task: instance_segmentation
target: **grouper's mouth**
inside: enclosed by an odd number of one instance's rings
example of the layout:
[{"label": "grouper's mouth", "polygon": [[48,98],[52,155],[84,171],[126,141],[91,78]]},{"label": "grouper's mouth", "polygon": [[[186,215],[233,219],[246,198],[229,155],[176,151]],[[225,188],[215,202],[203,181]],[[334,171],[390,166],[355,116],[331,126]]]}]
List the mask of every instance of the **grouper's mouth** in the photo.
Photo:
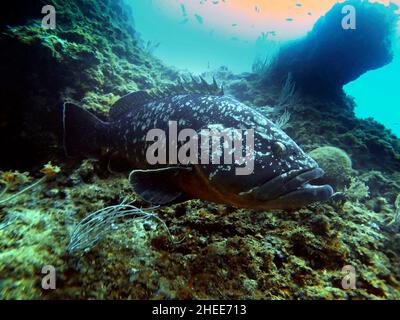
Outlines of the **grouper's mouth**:
[{"label": "grouper's mouth", "polygon": [[327,185],[312,185],[310,182],[323,176],[324,172],[321,168],[317,167],[316,168],[301,170],[293,170],[280,175],[266,182],[255,190],[255,195],[258,200],[266,201],[270,207],[285,208],[291,208],[303,206],[314,202],[327,200],[332,196],[333,190],[331,186]]}]

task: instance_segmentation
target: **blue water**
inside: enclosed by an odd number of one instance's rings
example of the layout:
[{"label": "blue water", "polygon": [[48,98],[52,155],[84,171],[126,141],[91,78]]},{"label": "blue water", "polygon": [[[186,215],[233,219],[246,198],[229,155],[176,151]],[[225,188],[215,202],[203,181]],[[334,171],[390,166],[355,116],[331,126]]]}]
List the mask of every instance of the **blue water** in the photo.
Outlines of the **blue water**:
[{"label": "blue water", "polygon": [[[191,20],[185,23],[183,17],[178,20],[175,15],[166,13],[163,7],[157,6],[155,1],[135,1],[131,0],[135,21],[136,28],[141,35],[143,40],[161,44],[154,52],[154,56],[161,58],[167,65],[179,67],[179,69],[186,69],[198,74],[209,70],[213,70],[223,65],[229,67],[230,71],[237,72],[249,71],[251,67],[255,53],[254,40],[244,39],[239,39],[234,32],[229,35],[214,28],[207,23],[207,18],[205,17],[202,23],[193,18],[195,12],[191,12]],[[170,1],[176,5],[175,1]]]},{"label": "blue water", "polygon": [[[168,13],[166,7],[159,6],[160,2],[149,0],[138,1],[131,0],[136,27],[145,42],[149,41],[161,44],[152,53],[168,65],[187,70],[197,74],[224,66],[237,73],[251,71],[252,64],[256,55],[260,49],[256,41],[260,33],[258,29],[252,34],[240,32],[240,28],[235,26],[235,20],[228,16],[220,16],[233,26],[228,30],[220,30],[211,24],[207,24],[208,16],[194,19],[195,12],[191,12],[191,19],[187,19],[183,16],[179,17],[171,9]],[[400,137],[400,87],[399,83],[400,67],[400,40],[394,49],[395,58],[392,63],[384,67],[367,73],[345,86],[345,92],[354,97],[357,105],[356,110],[356,115],[361,118],[371,117],[391,129],[393,133]],[[171,0],[171,8],[174,6],[178,8],[182,2]],[[305,35],[310,28],[300,31]]]},{"label": "blue water", "polygon": [[392,130],[400,138],[400,40],[396,47],[394,50],[395,57],[392,63],[382,68],[366,73],[356,80],[345,86],[345,91],[350,95],[354,97],[357,105],[356,110],[356,116],[363,118],[371,117]]}]

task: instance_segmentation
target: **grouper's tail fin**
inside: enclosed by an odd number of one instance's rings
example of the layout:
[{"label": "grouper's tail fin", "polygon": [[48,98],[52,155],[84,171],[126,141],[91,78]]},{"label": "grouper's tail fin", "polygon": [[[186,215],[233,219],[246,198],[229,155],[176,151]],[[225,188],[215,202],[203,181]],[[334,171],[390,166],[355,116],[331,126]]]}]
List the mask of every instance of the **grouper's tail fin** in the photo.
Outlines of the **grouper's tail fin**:
[{"label": "grouper's tail fin", "polygon": [[107,146],[106,139],[109,129],[109,124],[100,120],[97,117],[86,110],[72,103],[66,102],[63,106],[63,112],[62,116],[63,126],[63,144],[66,155],[70,157],[81,156],[96,156],[100,154],[101,148]]}]

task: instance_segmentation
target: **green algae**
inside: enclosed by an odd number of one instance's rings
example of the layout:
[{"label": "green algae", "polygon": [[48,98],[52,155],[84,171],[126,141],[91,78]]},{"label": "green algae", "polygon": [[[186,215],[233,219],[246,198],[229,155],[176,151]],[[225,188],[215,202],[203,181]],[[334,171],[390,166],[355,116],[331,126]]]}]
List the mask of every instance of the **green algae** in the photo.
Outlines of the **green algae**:
[{"label": "green algae", "polygon": [[353,174],[352,163],[350,157],[342,150],[338,148],[330,146],[323,146],[325,147],[320,147],[311,151],[309,154],[320,166],[325,172],[325,175],[317,182],[328,184],[330,184],[335,190],[342,189],[348,184]]},{"label": "green algae", "polygon": [[[124,177],[99,178],[93,170],[90,184],[83,183],[81,175],[86,177],[88,173],[82,168],[65,176],[59,176],[52,186],[44,186],[38,194],[30,197],[35,199],[38,210],[23,209],[28,199],[19,199],[19,221],[3,230],[0,244],[4,251],[0,264],[7,275],[7,281],[3,285],[2,296],[10,298],[125,298],[139,299],[172,298],[220,299],[224,298],[281,299],[342,299],[357,298],[371,299],[398,298],[400,280],[396,274],[400,263],[385,244],[390,238],[390,234],[382,231],[383,217],[381,213],[369,210],[364,204],[347,201],[342,204],[329,204],[317,205],[290,212],[279,211],[254,213],[196,201],[192,201],[157,210],[158,215],[164,220],[175,237],[186,237],[178,244],[173,244],[150,220],[144,224],[134,220],[124,228],[115,230],[88,252],[84,252],[77,258],[67,254],[68,231],[73,231],[73,225],[89,213],[116,202],[121,193],[130,193]],[[55,291],[45,292],[40,289],[40,268],[48,263],[56,266],[59,285]],[[355,267],[360,278],[356,290],[345,290],[341,289],[342,267],[349,264]],[[54,188],[62,190],[63,196],[57,195],[50,198],[44,194]],[[15,290],[9,289],[13,280],[17,283]],[[7,214],[15,214],[11,210],[6,207]],[[137,206],[144,205],[133,198]]]}]

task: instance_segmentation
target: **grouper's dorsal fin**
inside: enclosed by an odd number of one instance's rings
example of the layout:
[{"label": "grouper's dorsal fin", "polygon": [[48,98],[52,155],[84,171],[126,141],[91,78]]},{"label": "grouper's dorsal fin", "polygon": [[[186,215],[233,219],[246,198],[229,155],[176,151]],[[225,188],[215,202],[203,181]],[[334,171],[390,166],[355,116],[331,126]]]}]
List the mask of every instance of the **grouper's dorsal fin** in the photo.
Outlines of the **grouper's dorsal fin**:
[{"label": "grouper's dorsal fin", "polygon": [[203,77],[199,76],[197,80],[196,76],[190,75],[190,79],[181,78],[179,81],[179,88],[185,93],[194,93],[201,94],[218,95],[223,96],[224,94],[223,87],[218,85],[214,77],[213,78],[212,83],[208,83]]},{"label": "grouper's dorsal fin", "polygon": [[146,91],[136,91],[138,92],[133,92],[126,95],[122,97],[114,103],[111,108],[109,114],[110,119],[113,120],[117,118],[123,114],[136,107],[144,105],[153,101],[155,98]]},{"label": "grouper's dorsal fin", "polygon": [[205,79],[201,77],[196,77],[190,74],[190,77],[184,76],[179,77],[176,82],[167,85],[157,90],[152,93],[155,97],[160,99],[173,96],[180,95],[197,94],[210,95],[223,96],[224,92],[223,87],[218,85],[214,77],[212,83],[208,83]]}]

